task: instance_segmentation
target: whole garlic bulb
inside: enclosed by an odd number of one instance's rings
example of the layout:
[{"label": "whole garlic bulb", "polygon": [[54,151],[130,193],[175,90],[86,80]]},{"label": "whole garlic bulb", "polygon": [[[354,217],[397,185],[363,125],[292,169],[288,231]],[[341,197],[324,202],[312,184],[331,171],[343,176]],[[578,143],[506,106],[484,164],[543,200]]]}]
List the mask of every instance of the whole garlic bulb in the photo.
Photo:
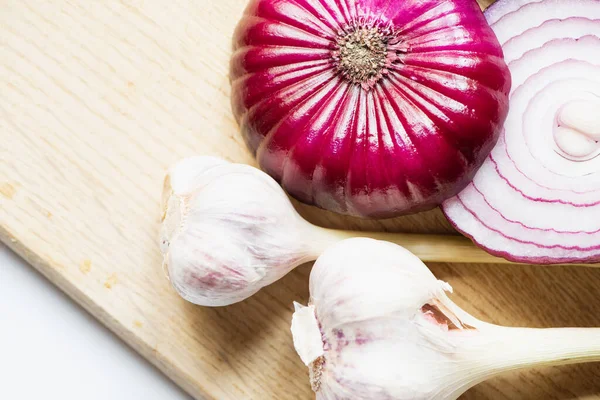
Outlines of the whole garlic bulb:
[{"label": "whole garlic bulb", "polygon": [[444,292],[453,290],[448,284],[438,280],[416,256],[398,245],[364,238],[344,240],[330,248],[317,260],[310,277],[310,302],[308,308],[297,304],[292,323],[294,344],[300,357],[309,368],[312,386],[318,400],[455,399],[475,384],[504,371],[531,365],[569,363],[600,360],[600,330],[589,328],[530,329],[522,328],[508,328],[485,323],[471,316],[452,302]]},{"label": "whole garlic bulb", "polygon": [[208,306],[224,306],[243,300],[267,285],[279,279],[298,265],[316,258],[321,251],[321,237],[294,210],[288,198],[276,182],[266,174],[248,165],[234,164],[218,158],[198,156],[182,160],[169,170],[165,179],[163,195],[163,214],[161,232],[161,249],[171,283],[183,298],[196,304]]}]

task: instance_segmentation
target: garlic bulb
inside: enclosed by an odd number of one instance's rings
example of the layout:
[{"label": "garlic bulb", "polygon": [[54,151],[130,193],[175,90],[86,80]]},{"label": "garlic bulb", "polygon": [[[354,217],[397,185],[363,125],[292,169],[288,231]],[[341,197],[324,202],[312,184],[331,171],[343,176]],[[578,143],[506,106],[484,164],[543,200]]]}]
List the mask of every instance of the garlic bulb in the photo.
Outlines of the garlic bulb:
[{"label": "garlic bulb", "polygon": [[455,399],[475,384],[502,372],[527,366],[595,361],[600,361],[600,329],[588,328],[527,329],[502,327],[479,321],[454,304],[445,293],[452,290],[448,284],[438,280],[418,258],[402,247],[389,243],[363,238],[344,240],[330,248],[317,260],[310,277],[310,302],[308,307],[297,305],[292,322],[292,331],[297,352],[310,371],[312,386],[318,400],[347,399]]},{"label": "garlic bulb", "polygon": [[306,221],[296,212],[284,191],[270,176],[248,165],[235,164],[216,157],[198,156],[182,160],[169,169],[165,178],[162,203],[162,225],[160,233],[160,247],[171,283],[183,298],[196,304],[208,306],[225,306],[241,301],[282,277],[302,263],[314,260],[331,245],[349,238],[360,236],[400,243],[425,261],[440,262],[475,262],[484,263],[505,261],[490,255],[473,245],[469,239],[459,236],[332,230],[313,225]]},{"label": "garlic bulb", "polygon": [[259,170],[247,165],[235,164],[213,157],[193,157],[181,161],[169,170],[165,179],[163,195],[163,216],[160,236],[161,248],[169,278],[174,287],[183,298],[196,304],[210,306],[223,306],[243,300],[267,285],[279,279],[295,267],[305,262],[315,259],[329,243],[325,235],[323,237],[295,212],[287,196],[273,179]]}]

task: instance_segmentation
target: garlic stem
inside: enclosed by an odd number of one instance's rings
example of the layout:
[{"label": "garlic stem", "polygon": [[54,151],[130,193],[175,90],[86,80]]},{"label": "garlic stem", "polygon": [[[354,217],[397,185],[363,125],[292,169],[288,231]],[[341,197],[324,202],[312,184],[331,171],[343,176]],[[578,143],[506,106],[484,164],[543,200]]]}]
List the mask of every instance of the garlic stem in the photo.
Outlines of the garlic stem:
[{"label": "garlic stem", "polygon": [[[407,249],[425,262],[459,263],[514,264],[503,258],[497,257],[474,245],[471,240],[463,236],[453,235],[418,234],[385,232],[370,232],[328,229],[315,226],[316,229],[322,232],[318,233],[323,237],[323,248],[319,254],[333,242],[338,242],[350,238],[363,237],[395,243]],[[593,267],[598,267],[600,264],[569,264]]]},{"label": "garlic stem", "polygon": [[460,347],[462,356],[471,360],[471,366],[464,370],[464,379],[458,379],[452,391],[447,392],[443,398],[448,399],[456,399],[471,387],[497,375],[510,371],[532,367],[564,365],[600,361],[600,328],[551,328],[541,329],[504,327],[482,323],[479,327],[484,329],[475,336],[465,337]]},{"label": "garlic stem", "polygon": [[493,354],[490,360],[500,372],[518,368],[548,365],[560,365],[600,361],[600,328],[556,328],[542,329],[520,328],[509,328],[501,327],[503,341],[495,344],[490,350]]}]

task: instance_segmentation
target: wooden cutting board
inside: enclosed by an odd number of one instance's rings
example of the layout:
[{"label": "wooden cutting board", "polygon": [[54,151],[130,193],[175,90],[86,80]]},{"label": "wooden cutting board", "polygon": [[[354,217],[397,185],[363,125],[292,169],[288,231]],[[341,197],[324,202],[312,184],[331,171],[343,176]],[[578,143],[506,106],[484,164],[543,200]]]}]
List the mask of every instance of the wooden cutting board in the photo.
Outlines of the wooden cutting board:
[{"label": "wooden cutting board", "polygon": [[[293,349],[289,329],[293,299],[306,303],[309,266],[302,267],[249,300],[228,308],[212,309],[194,306],[179,299],[163,274],[157,240],[159,221],[159,198],[164,170],[179,158],[195,154],[211,154],[246,163],[254,163],[243,144],[229,109],[227,68],[232,31],[246,0],[132,0],[95,2],[84,0],[1,0],[0,11],[0,238],[139,352],[197,398],[232,399],[312,399],[306,371]],[[600,269],[503,265],[431,265],[436,275],[455,286],[455,301],[480,318],[500,324],[535,326],[600,326]],[[600,398],[600,366],[591,364],[511,373],[480,385],[464,396],[468,399],[533,399]],[[379,222],[344,218],[298,204],[300,212],[314,223],[330,227],[425,232],[453,232],[439,211]]]}]

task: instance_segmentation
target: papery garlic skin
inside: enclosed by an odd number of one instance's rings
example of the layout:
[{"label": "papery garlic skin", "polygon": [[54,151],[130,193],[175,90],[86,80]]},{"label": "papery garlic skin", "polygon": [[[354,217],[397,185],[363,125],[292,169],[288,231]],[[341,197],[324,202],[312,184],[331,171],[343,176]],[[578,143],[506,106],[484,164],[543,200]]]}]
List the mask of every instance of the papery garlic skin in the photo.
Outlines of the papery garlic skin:
[{"label": "papery garlic skin", "polygon": [[450,301],[444,292],[452,290],[448,284],[438,280],[418,258],[403,248],[394,244],[363,238],[341,241],[329,249],[317,260],[310,277],[310,305],[319,329],[306,333],[307,309],[300,306],[294,316],[292,331],[296,348],[300,355],[319,354],[318,349],[302,347],[320,337],[322,342],[321,356],[313,360],[304,360],[310,369],[312,385],[318,400],[455,399],[472,386],[494,374],[511,367],[512,358],[502,361],[503,354],[511,342],[510,329],[487,324],[472,317]]},{"label": "papery garlic skin", "polygon": [[244,300],[265,286],[279,279],[297,266],[315,258],[313,240],[319,240],[310,229],[311,225],[302,219],[293,208],[287,196],[272,178],[259,170],[247,165],[230,163],[213,157],[194,157],[181,161],[171,168],[166,176],[163,197],[163,218],[161,232],[161,249],[171,283],[181,296],[192,303],[208,306],[223,306]]}]

